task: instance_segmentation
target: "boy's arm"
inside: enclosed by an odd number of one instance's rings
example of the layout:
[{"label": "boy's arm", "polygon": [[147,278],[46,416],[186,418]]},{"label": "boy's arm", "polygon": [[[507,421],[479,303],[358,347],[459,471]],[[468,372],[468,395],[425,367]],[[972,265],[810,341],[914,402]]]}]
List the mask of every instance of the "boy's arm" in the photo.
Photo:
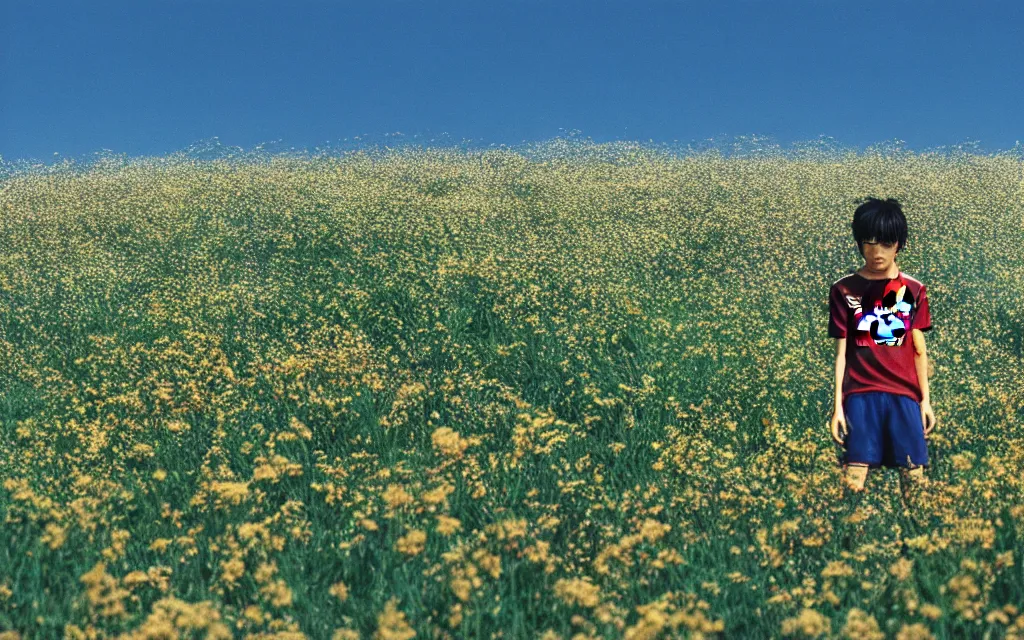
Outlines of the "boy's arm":
[{"label": "boy's arm", "polygon": [[928,361],[924,335],[922,331],[918,329],[912,329],[912,336],[915,353],[915,366],[922,395],[922,403],[926,402],[930,403],[930,397],[928,383]]},{"label": "boy's arm", "polygon": [[842,390],[846,364],[846,337],[837,339],[837,346],[835,366],[835,386],[834,401],[835,413],[842,409]]}]

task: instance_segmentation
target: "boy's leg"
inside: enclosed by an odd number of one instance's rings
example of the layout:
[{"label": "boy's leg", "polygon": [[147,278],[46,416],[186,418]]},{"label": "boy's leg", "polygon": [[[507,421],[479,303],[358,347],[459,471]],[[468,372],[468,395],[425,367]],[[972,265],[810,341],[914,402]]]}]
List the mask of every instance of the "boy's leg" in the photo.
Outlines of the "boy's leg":
[{"label": "boy's leg", "polygon": [[920,482],[924,479],[924,468],[922,466],[908,467],[900,467],[899,472],[901,492],[905,500],[909,503],[911,499],[912,487],[919,486]]},{"label": "boy's leg", "polygon": [[871,465],[879,465],[882,461],[882,435],[881,422],[884,418],[884,394],[876,392],[850,394],[843,405],[849,431],[844,446],[845,480],[848,487],[854,491],[861,492],[865,491],[865,484]]},{"label": "boy's leg", "polygon": [[923,465],[928,463],[927,445],[924,438],[923,425],[920,413],[920,406],[914,399],[900,395],[892,395],[892,419],[889,424],[888,438],[892,446],[891,453],[893,462],[899,465],[900,486],[904,500],[911,506],[912,495],[917,487],[925,478]]},{"label": "boy's leg", "polygon": [[846,465],[846,482],[848,487],[855,491],[864,491],[866,479],[868,474],[868,465],[859,463],[850,463]]}]

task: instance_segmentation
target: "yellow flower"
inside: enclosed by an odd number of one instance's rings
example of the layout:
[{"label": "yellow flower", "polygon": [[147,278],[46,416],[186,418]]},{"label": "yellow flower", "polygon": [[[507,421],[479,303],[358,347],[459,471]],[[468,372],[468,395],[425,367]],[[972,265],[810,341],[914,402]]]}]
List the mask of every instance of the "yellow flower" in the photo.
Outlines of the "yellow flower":
[{"label": "yellow flower", "polygon": [[918,612],[922,616],[932,620],[938,620],[942,615],[942,609],[934,604],[924,604],[919,607]]},{"label": "yellow flower", "polygon": [[598,586],[591,583],[590,578],[575,578],[573,579],[559,579],[554,586],[555,595],[568,604],[577,604],[584,607],[592,608],[597,606],[600,602],[599,596],[600,590]]},{"label": "yellow flower", "polygon": [[396,550],[404,554],[412,556],[418,554],[424,550],[427,536],[425,532],[421,530],[416,529],[411,531],[405,536],[398,539],[396,543]]},{"label": "yellow flower", "polygon": [[244,617],[256,624],[260,624],[264,618],[263,612],[258,605],[252,604],[253,605],[248,605],[244,611]]},{"label": "yellow flower", "polygon": [[470,581],[463,577],[455,577],[450,581],[449,585],[454,594],[461,600],[465,602],[469,600],[472,585]]},{"label": "yellow flower", "polygon": [[413,497],[398,484],[390,484],[382,496],[389,507],[395,508],[409,504],[413,501]]},{"label": "yellow flower", "polygon": [[167,538],[157,538],[149,545],[149,549],[158,553],[164,551],[173,541]]},{"label": "yellow flower", "polygon": [[55,550],[62,546],[66,540],[66,529],[54,523],[48,523],[45,528],[45,533],[40,537],[40,542],[49,546],[49,548]]},{"label": "yellow flower", "polygon": [[671,525],[662,523],[652,519],[648,518],[641,524],[640,535],[649,542],[653,543],[660,539],[671,529]]},{"label": "yellow flower", "polygon": [[[134,635],[147,638],[154,637],[202,637],[208,640],[229,640],[233,637],[229,628],[221,621],[219,612],[208,601],[194,604],[182,601],[172,597],[166,597],[152,604],[151,612],[145,621],[135,631]],[[205,633],[193,633],[193,632],[205,631]]]},{"label": "yellow flower", "polygon": [[165,594],[169,589],[169,577],[173,571],[169,567],[160,566],[147,569],[147,576],[150,584]]},{"label": "yellow flower", "polygon": [[410,640],[416,636],[415,632],[410,626],[406,620],[404,612],[397,610],[397,598],[392,597],[387,603],[383,612],[378,615],[377,620],[378,628],[374,635],[374,640]]},{"label": "yellow flower", "polygon": [[277,481],[279,476],[278,472],[274,466],[270,464],[263,464],[253,469],[253,480],[256,481],[266,480]]},{"label": "yellow flower", "polygon": [[292,416],[290,420],[290,427],[299,437],[307,441],[312,439],[312,434],[311,430],[294,416]]},{"label": "yellow flower", "polygon": [[481,569],[485,571],[495,579],[499,578],[501,573],[501,560],[500,556],[488,552],[482,549],[478,549],[473,554],[473,559]]},{"label": "yellow flower", "polygon": [[153,457],[155,454],[154,450],[152,446],[144,443],[136,443],[128,453],[128,457],[137,460],[144,460]]},{"label": "yellow flower", "polygon": [[896,640],[933,640],[934,636],[923,623],[915,623],[913,624],[903,624],[896,636]]},{"label": "yellow flower", "polygon": [[841,633],[842,637],[848,640],[885,640],[885,634],[881,632],[877,621],[874,617],[857,607],[853,607],[848,611],[846,622]]},{"label": "yellow flower", "polygon": [[829,635],[831,630],[831,622],[824,616],[813,609],[803,608],[798,617],[784,619],[782,623],[782,636],[804,636],[812,638],[817,638],[823,635]]},{"label": "yellow flower", "polygon": [[904,581],[910,578],[913,568],[913,561],[906,558],[901,558],[891,565],[889,569],[890,574],[900,581]]},{"label": "yellow flower", "polygon": [[259,537],[265,540],[270,537],[270,533],[264,525],[260,523],[245,522],[238,526],[237,531],[238,537],[243,541],[251,540]]},{"label": "yellow flower", "polygon": [[447,482],[443,482],[442,484],[435,488],[422,494],[421,497],[423,502],[429,504],[438,504],[442,503],[446,500],[447,496],[454,492],[455,487]]},{"label": "yellow flower", "polygon": [[379,528],[376,522],[371,519],[365,518],[359,521],[360,526],[369,531],[375,531]]},{"label": "yellow flower", "polygon": [[461,457],[468,446],[469,442],[461,437],[458,433],[448,427],[439,427],[432,434],[432,442],[435,449],[439,451],[442,455],[455,458]]},{"label": "yellow flower", "polygon": [[86,585],[86,593],[90,606],[96,610],[100,615],[105,617],[118,616],[123,619],[129,616],[122,600],[131,596],[130,592],[120,587],[116,578],[107,573],[105,563],[97,562],[92,569],[80,577],[80,581]]},{"label": "yellow flower", "polygon": [[456,602],[451,608],[451,612],[448,618],[448,625],[453,629],[459,626],[463,620],[462,605]]},{"label": "yellow flower", "polygon": [[187,431],[191,429],[190,425],[182,421],[175,420],[170,422],[166,426],[166,428],[173,433],[179,433]]},{"label": "yellow flower", "polygon": [[959,471],[967,471],[972,468],[975,455],[969,451],[950,455],[950,459],[954,468]]},{"label": "yellow flower", "polygon": [[329,594],[336,596],[339,600],[343,602],[347,600],[348,596],[348,589],[346,585],[342,582],[338,582],[333,584],[329,590]]},{"label": "yellow flower", "polygon": [[115,529],[111,534],[111,545],[100,552],[108,560],[113,561],[124,555],[126,543],[130,536],[130,532],[123,529]]},{"label": "yellow flower", "polygon": [[499,531],[499,539],[514,539],[526,537],[528,523],[524,517],[519,519],[510,519],[502,521]]},{"label": "yellow flower", "polygon": [[122,578],[122,583],[126,586],[130,587],[149,582],[149,576],[145,572],[136,570],[129,573]]},{"label": "yellow flower", "polygon": [[215,481],[210,482],[210,490],[217,494],[217,506],[221,505],[222,501],[236,505],[239,505],[249,494],[248,482]]},{"label": "yellow flower", "polygon": [[258,584],[263,584],[267,582],[276,574],[277,570],[276,561],[267,562],[261,563],[254,573],[254,578]]},{"label": "yellow flower", "polygon": [[245,573],[245,563],[241,558],[235,557],[225,561],[221,561],[220,565],[222,569],[221,580],[229,585],[233,585]]},{"label": "yellow flower", "polygon": [[717,581],[709,581],[701,583],[701,588],[711,592],[715,595],[717,595],[721,592],[721,588]]},{"label": "yellow flower", "polygon": [[1013,558],[1014,554],[1013,550],[1009,550],[1002,553],[996,554],[995,568],[999,570],[1003,568],[1011,567],[1015,564]]},{"label": "yellow flower", "polygon": [[280,608],[291,606],[293,599],[293,594],[291,590],[284,581],[279,579],[265,585],[260,589],[260,593],[269,599],[272,606]]},{"label": "yellow flower", "polygon": [[441,535],[448,536],[462,528],[461,522],[458,519],[444,515],[440,515],[436,517],[438,524],[436,529]]},{"label": "yellow flower", "polygon": [[846,563],[842,561],[830,561],[822,571],[821,576],[825,578],[840,577],[849,577],[855,574],[855,570]]}]

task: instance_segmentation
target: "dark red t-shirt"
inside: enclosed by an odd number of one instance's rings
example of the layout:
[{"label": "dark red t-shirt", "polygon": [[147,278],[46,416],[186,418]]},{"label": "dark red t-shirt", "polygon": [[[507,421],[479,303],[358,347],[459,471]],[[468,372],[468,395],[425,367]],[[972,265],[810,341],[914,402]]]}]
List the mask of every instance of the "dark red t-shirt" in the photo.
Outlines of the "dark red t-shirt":
[{"label": "dark red t-shirt", "polygon": [[842,399],[844,403],[848,395],[861,392],[880,391],[909,396],[921,403],[922,395],[917,374],[911,329],[931,330],[931,322],[925,285],[901,271],[896,278],[873,280],[854,272],[837,280],[831,287],[828,335],[834,338],[847,338],[845,371],[842,389]]}]

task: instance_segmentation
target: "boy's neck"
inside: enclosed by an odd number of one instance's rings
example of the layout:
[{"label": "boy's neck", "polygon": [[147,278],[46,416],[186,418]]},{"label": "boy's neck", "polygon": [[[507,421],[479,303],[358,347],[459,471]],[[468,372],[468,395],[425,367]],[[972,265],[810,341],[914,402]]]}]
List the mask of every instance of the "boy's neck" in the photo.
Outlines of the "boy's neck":
[{"label": "boy's neck", "polygon": [[867,268],[866,264],[859,269],[856,273],[867,279],[879,280],[886,279],[890,279],[898,277],[900,272],[898,267],[894,262],[886,274],[873,272]]}]

